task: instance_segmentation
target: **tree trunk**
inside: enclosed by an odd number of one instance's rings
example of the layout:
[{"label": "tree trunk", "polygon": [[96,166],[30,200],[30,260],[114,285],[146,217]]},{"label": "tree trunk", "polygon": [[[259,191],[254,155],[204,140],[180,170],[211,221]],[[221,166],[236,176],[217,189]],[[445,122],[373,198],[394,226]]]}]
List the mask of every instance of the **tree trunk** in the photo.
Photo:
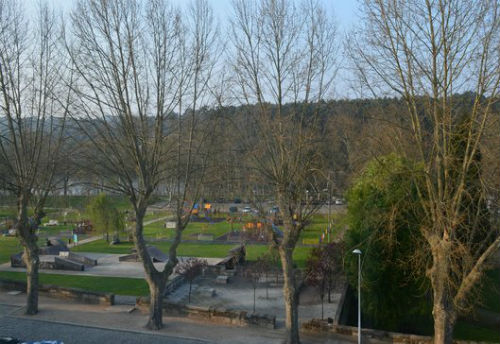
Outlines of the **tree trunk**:
[{"label": "tree trunk", "polygon": [[434,303],[433,307],[434,329],[434,344],[449,344],[453,343],[453,339],[454,317],[452,313],[445,305],[439,304]]},{"label": "tree trunk", "polygon": [[189,286],[188,302],[189,304],[191,301],[191,297],[192,285],[192,281],[190,281]]},{"label": "tree trunk", "polygon": [[37,239],[34,226],[33,229],[27,216],[28,194],[21,194],[18,198],[18,217],[17,232],[20,238],[21,243],[23,247],[23,258],[27,268],[27,291],[26,289],[27,299],[26,314],[33,315],[38,313],[38,299],[39,277],[38,278],[39,262]]},{"label": "tree trunk", "polygon": [[150,309],[149,318],[145,328],[152,330],[158,330],[163,327],[162,316],[163,299],[166,282],[166,275],[157,271],[147,250],[147,246],[143,236],[143,221],[146,210],[146,206],[138,206],[136,209],[136,226],[134,234],[134,239],[136,248],[143,265],[150,292]]},{"label": "tree trunk", "polygon": [[321,318],[323,321],[324,317],[324,296],[322,293],[321,298]]},{"label": "tree trunk", "polygon": [[286,331],[284,344],[299,344],[300,342],[299,336],[298,313],[298,300],[297,289],[295,283],[295,272],[293,266],[293,261],[292,257],[293,251],[290,249],[280,248],[280,254],[283,270],[284,283],[283,290],[286,314],[285,323]]},{"label": "tree trunk", "polygon": [[152,330],[159,330],[163,327],[162,316],[163,315],[162,310],[165,285],[161,277],[157,276],[147,280],[148,281],[150,292],[150,307],[149,318],[145,328]]},{"label": "tree trunk", "polygon": [[254,286],[253,301],[253,313],[255,313],[256,301],[256,289]]},{"label": "tree trunk", "polygon": [[449,344],[453,343],[453,329],[456,318],[452,299],[447,286],[449,265],[448,260],[449,244],[446,240],[432,244],[433,265],[430,271],[430,277],[433,290],[433,307],[434,331],[434,344]]},{"label": "tree trunk", "polygon": [[27,268],[26,272],[27,276],[27,291],[26,289],[27,296],[26,315],[34,315],[38,313],[38,301],[39,279],[39,273],[38,275],[39,265],[38,248],[35,241],[30,243],[24,247],[24,260]]}]

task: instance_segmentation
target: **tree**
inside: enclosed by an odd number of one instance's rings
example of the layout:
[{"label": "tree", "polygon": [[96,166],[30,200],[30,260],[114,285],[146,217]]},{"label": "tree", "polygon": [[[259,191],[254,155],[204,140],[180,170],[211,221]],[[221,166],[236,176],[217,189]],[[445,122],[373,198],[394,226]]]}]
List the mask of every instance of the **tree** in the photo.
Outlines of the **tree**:
[{"label": "tree", "polygon": [[[495,227],[485,231],[478,220],[470,222],[472,226],[462,226],[467,217],[479,218],[481,214],[468,213],[464,207],[464,200],[468,199],[467,180],[477,164],[476,156],[489,118],[500,89],[500,60],[499,56],[500,14],[498,1],[441,0],[437,1],[378,1],[365,0],[363,7],[363,27],[350,37],[349,44],[353,67],[359,72],[360,80],[375,95],[397,95],[406,104],[406,111],[401,113],[399,123],[411,141],[411,149],[399,152],[423,163],[423,184],[417,188],[418,199],[426,220],[419,229],[433,257],[427,271],[433,293],[434,343],[451,343],[454,325],[459,312],[467,308],[471,293],[482,275],[488,259],[500,244],[500,233]],[[454,93],[473,91],[471,104],[466,110],[466,122],[459,121]],[[451,142],[459,131],[464,149],[457,151]],[[482,195],[476,203],[488,194],[487,185],[481,183]],[[485,233],[481,240],[472,234],[477,231]],[[466,126],[458,131],[461,122]]]},{"label": "tree", "polygon": [[87,211],[95,228],[106,236],[106,241],[109,243],[109,232],[114,233],[115,240],[119,236],[119,232],[123,230],[124,225],[123,218],[118,210],[112,203],[105,193],[101,193],[90,202],[87,207]]},{"label": "tree", "polygon": [[324,319],[324,299],[325,293],[328,293],[328,302],[331,303],[331,293],[340,274],[341,268],[341,260],[342,254],[340,244],[332,243],[328,243],[327,245],[314,248],[310,253],[306,263],[306,282],[310,285],[319,287],[322,310],[321,318]]},{"label": "tree", "polygon": [[[19,1],[0,0],[0,159],[1,163],[0,178],[4,187],[17,197],[17,234],[23,247],[23,256],[27,269],[27,299],[26,314],[32,315],[38,313],[38,277],[39,262],[36,231],[44,214],[44,207],[47,196],[55,187],[55,177],[62,145],[65,141],[64,131],[66,122],[67,107],[70,99],[70,92],[63,88],[61,80],[65,79],[66,64],[58,48],[58,41],[60,37],[60,26],[55,14],[46,6],[40,5],[34,18],[27,18]],[[34,215],[30,217],[27,210],[32,204]]]},{"label": "tree", "polygon": [[266,260],[262,257],[258,257],[256,261],[251,263],[246,269],[245,272],[246,277],[250,280],[252,285],[253,291],[253,313],[255,313],[256,307],[256,290],[258,286],[260,279],[266,274],[267,270],[267,264]]},{"label": "tree", "polygon": [[239,130],[242,138],[241,143],[248,158],[250,170],[272,188],[276,202],[283,214],[284,234],[283,239],[274,238],[280,255],[284,278],[283,289],[286,313],[286,343],[299,343],[298,308],[299,284],[293,262],[293,252],[306,223],[315,210],[306,194],[308,189],[317,189],[320,177],[321,161],[317,148],[321,135],[319,116],[315,116],[315,108],[307,106],[313,101],[319,101],[325,97],[335,74],[335,26],[329,19],[324,9],[315,1],[305,1],[299,9],[293,2],[274,0],[264,0],[257,2],[239,0],[234,2],[234,18],[231,23],[233,52],[232,61],[234,72],[234,97],[243,103],[250,104],[256,102],[256,106],[248,112]]},{"label": "tree", "polygon": [[178,274],[184,277],[189,283],[189,288],[188,301],[190,304],[191,300],[192,283],[196,277],[198,277],[208,265],[205,259],[194,258],[190,258],[187,260],[177,265],[175,269]]},{"label": "tree", "polygon": [[[198,148],[203,146],[203,139],[195,135],[202,131],[196,126],[197,110],[208,84],[207,62],[207,40],[208,24],[197,20],[194,28],[184,23],[181,14],[162,0],[152,0],[140,2],[131,0],[115,1],[81,0],[72,15],[72,44],[66,43],[78,81],[73,88],[80,101],[74,104],[72,115],[76,124],[93,149],[80,152],[88,163],[87,168],[102,181],[102,187],[128,197],[135,211],[136,223],[133,233],[134,244],[143,265],[150,292],[150,310],[147,328],[157,330],[162,327],[162,304],[165,286],[177,262],[176,251],[181,239],[182,231],[188,223],[198,188],[193,192],[194,171],[204,170],[207,155],[198,156]],[[163,269],[159,270],[154,266],[147,249],[143,233],[143,221],[149,201],[161,182],[174,179],[175,183],[176,220],[177,224],[174,239],[169,250],[169,259]],[[203,6],[203,10],[193,12],[189,18],[202,19],[209,9],[204,1],[196,1],[193,9]],[[189,107],[189,111],[183,111],[185,102]],[[191,191],[191,202],[186,202]]]},{"label": "tree", "polygon": [[[425,274],[428,252],[419,230],[423,213],[417,200],[417,189],[411,176],[415,174],[421,166],[393,154],[374,159],[367,164],[348,192],[347,222],[349,229],[345,235],[346,247],[359,247],[363,253],[362,277],[363,313],[368,316],[373,325],[385,329],[399,331],[405,321],[411,321],[415,315],[419,315],[426,311],[426,303],[425,296],[428,284]],[[357,259],[351,255],[346,255],[345,270],[351,285],[357,287],[358,270]]]}]

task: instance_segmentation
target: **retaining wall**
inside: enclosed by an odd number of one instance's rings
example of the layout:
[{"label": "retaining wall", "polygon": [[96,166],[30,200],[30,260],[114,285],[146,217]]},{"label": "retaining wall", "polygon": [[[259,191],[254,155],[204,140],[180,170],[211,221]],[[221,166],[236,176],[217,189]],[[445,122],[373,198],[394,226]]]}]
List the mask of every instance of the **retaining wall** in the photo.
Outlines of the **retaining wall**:
[{"label": "retaining wall", "polygon": [[[76,288],[68,288],[51,285],[39,285],[39,292],[40,294],[56,298],[71,300],[89,304],[112,305],[114,304],[115,295],[111,293],[105,293],[88,291]],[[0,289],[26,291],[26,282],[4,279],[0,279]]]},{"label": "retaining wall", "polygon": [[[204,320],[221,324],[232,325],[246,327],[251,326],[268,328],[273,329],[276,327],[276,317],[274,316],[258,314],[252,314],[245,311],[241,311],[224,309],[220,309],[213,307],[201,307],[189,305],[184,305],[163,301],[163,311],[167,314],[178,316],[186,316],[191,318]],[[147,311],[149,308],[149,298],[145,297],[138,297],[135,306],[143,311]]]}]

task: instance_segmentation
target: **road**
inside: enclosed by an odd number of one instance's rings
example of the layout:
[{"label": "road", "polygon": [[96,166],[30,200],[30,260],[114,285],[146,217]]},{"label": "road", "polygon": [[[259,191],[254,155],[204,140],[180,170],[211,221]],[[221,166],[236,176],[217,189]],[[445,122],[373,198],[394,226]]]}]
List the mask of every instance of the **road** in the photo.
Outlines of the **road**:
[{"label": "road", "polygon": [[156,344],[163,344],[167,343],[178,344],[196,344],[209,343],[201,340],[181,338],[163,335],[154,335],[121,330],[114,330],[56,323],[40,320],[33,320],[8,316],[0,317],[0,337],[4,336],[8,336],[27,341],[54,340],[58,340],[68,344],[110,343],[133,344],[141,343]]}]

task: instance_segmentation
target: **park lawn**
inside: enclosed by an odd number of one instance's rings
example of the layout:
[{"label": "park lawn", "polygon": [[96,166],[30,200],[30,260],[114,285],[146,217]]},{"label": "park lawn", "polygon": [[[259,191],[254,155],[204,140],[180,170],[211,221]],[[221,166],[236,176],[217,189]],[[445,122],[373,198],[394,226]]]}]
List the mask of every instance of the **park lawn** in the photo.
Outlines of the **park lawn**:
[{"label": "park lawn", "polygon": [[455,326],[454,331],[454,338],[457,339],[464,340],[483,341],[499,343],[500,341],[500,331],[487,327],[471,323],[466,322],[462,320],[458,320]]},{"label": "park lawn", "polygon": [[[40,284],[47,284],[56,285],[61,287],[78,288],[89,291],[102,292],[107,292],[121,295],[144,296],[149,294],[147,283],[144,279],[130,278],[83,276],[65,275],[40,273]],[[0,278],[22,281],[26,281],[26,273],[22,272],[10,272],[0,271]]]},{"label": "park lawn", "polygon": [[0,218],[8,217],[9,218],[15,218],[17,213],[17,212],[15,207],[0,207]]},{"label": "park lawn", "polygon": [[[156,211],[145,215],[144,220],[145,222],[159,218],[169,217],[173,216],[173,213],[170,211]],[[160,221],[163,223],[166,221]]]},{"label": "park lawn", "polygon": [[[229,250],[235,246],[234,244],[190,243],[181,243],[178,248],[177,253],[180,256],[205,257],[223,258],[228,255]],[[108,245],[103,239],[86,244],[80,245],[72,249],[71,251],[80,252],[110,253],[115,254],[128,254],[134,246],[129,242],[124,242],[118,245]],[[269,251],[269,246],[265,245],[247,245],[247,260],[255,260],[261,255]],[[304,267],[308,255],[311,247],[297,247],[294,252],[294,260],[298,267]],[[171,242],[153,242],[152,244],[164,252],[168,252]]]},{"label": "park lawn", "polygon": [[60,225],[52,226],[42,226],[44,225],[39,226],[39,228],[40,234],[44,234],[46,236],[58,236],[61,232],[65,231],[63,232],[71,231],[72,227],[71,225],[67,225],[59,224]]},{"label": "park lawn", "polygon": [[14,237],[0,237],[0,264],[7,263],[10,259],[10,255],[18,253],[22,251],[22,248],[20,244],[18,239]]},{"label": "park lawn", "polygon": [[[183,233],[184,238],[187,239],[191,236],[201,233],[206,234],[212,234],[214,237],[214,239],[219,237],[231,231],[231,224],[226,221],[216,223],[194,222],[190,222],[186,228]],[[239,223],[235,223],[232,228],[235,230],[241,230],[243,225]]]},{"label": "park lawn", "polygon": [[[193,236],[200,233],[213,235],[215,239],[231,231],[231,224],[225,221],[216,223],[198,222],[190,222],[184,231],[182,235],[185,240],[191,239],[196,240]],[[144,236],[148,238],[163,239],[173,239],[174,235],[174,229],[168,229],[164,227],[164,221],[160,221],[144,226]],[[234,230],[241,230],[243,224],[235,223],[233,226]]]},{"label": "park lawn", "polygon": [[162,239],[169,239],[170,237],[170,231],[172,231],[172,229],[166,229],[165,226],[165,222],[163,221],[159,221],[144,226],[143,230],[143,234],[145,238]]},{"label": "park lawn", "polygon": [[482,298],[481,307],[494,312],[500,313],[500,267],[499,269],[491,270],[486,272],[487,277],[485,282],[482,288]]}]

